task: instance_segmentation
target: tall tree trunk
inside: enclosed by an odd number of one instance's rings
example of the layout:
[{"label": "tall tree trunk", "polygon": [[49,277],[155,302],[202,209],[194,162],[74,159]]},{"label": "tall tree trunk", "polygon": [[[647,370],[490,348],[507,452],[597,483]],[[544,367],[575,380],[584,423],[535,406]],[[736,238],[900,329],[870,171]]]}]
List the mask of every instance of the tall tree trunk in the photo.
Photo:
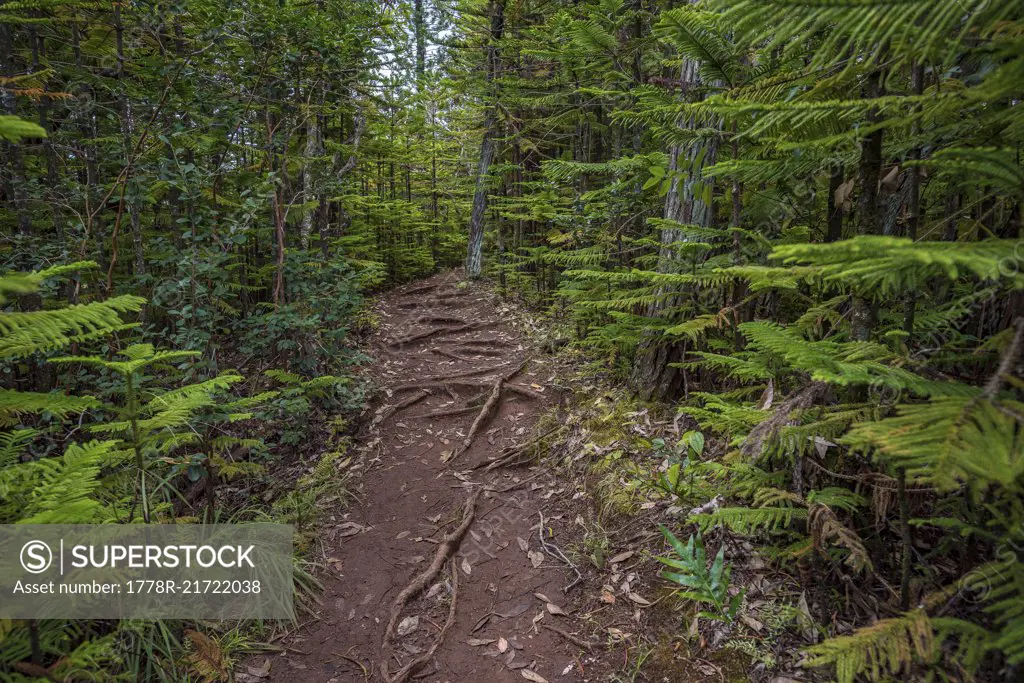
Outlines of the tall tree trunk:
[{"label": "tall tree trunk", "polygon": [[844,181],[844,170],[842,164],[834,164],[831,170],[827,201],[827,231],[825,241],[830,242],[839,241],[842,237],[842,228],[844,216],[843,204],[836,201],[836,196]]},{"label": "tall tree trunk", "polygon": [[495,139],[498,134],[498,121],[495,109],[497,96],[495,91],[500,62],[500,53],[498,42],[502,36],[504,25],[505,0],[491,0],[490,7],[491,22],[489,39],[487,49],[487,81],[492,101],[488,103],[488,107],[484,127],[485,132],[481,143],[480,156],[468,232],[468,240],[466,266],[466,275],[471,278],[479,277],[482,270],[482,252],[484,232],[484,222],[488,198],[487,175],[494,156]]},{"label": "tall tree trunk", "polygon": [[310,239],[315,225],[321,212],[322,199],[318,191],[318,180],[316,171],[318,166],[317,158],[322,155],[322,143],[319,113],[311,111],[308,116],[302,174],[303,190],[303,203],[317,202],[316,207],[303,213],[300,229],[300,242],[302,250],[308,250],[310,246]]},{"label": "tall tree trunk", "polygon": [[[680,223],[705,227],[712,224],[712,209],[704,200],[705,194],[710,194],[702,170],[716,162],[719,142],[716,138],[706,142],[699,142],[687,145],[674,145],[670,148],[667,174],[670,179],[670,187],[665,199],[663,218]],[[668,397],[676,393],[685,382],[684,373],[670,364],[682,361],[686,352],[684,346],[667,342],[656,332],[645,333],[640,343],[634,360],[630,382],[634,390],[647,399]],[[658,272],[669,273],[677,271],[680,265],[678,250],[672,245],[683,240],[683,230],[666,225],[661,231],[661,244],[657,268]],[[685,57],[680,72],[680,79],[685,88],[701,86],[700,63]],[[652,305],[646,314],[651,317],[657,317],[662,309],[678,305],[680,294],[662,289],[660,299]],[[692,117],[680,121],[680,126],[691,130],[707,124]]]},{"label": "tall tree trunk", "polygon": [[418,89],[422,89],[425,72],[426,50],[426,27],[424,7],[424,0],[414,0],[414,25],[416,48],[416,64],[415,69],[417,85]]},{"label": "tall tree trunk", "polygon": [[[862,235],[871,235],[880,233],[881,217],[879,197],[879,182],[881,177],[883,132],[876,130],[867,135],[861,143],[861,153],[858,172],[859,186],[859,194],[857,206],[857,234]],[[874,311],[871,302],[864,295],[855,294],[852,301],[851,318],[851,334],[854,340],[865,341],[869,339],[874,323]],[[875,98],[881,95],[882,74],[878,70],[869,76],[866,97]],[[878,114],[873,111],[868,114],[867,125],[877,122]]]},{"label": "tall tree trunk", "polygon": [[[908,236],[912,241],[917,241],[921,217],[921,202],[920,198],[921,180],[920,167],[915,165],[909,169],[909,185],[907,203],[908,222],[907,227]],[[906,343],[910,343],[915,323],[916,303],[916,291],[912,289],[906,293],[904,305],[904,330],[907,335]],[[924,65],[916,62],[912,68],[912,80],[911,87],[914,95],[922,95],[924,86]],[[909,154],[910,160],[915,161],[921,159],[921,148],[915,147]],[[915,123],[912,134],[917,135],[919,126]]]}]

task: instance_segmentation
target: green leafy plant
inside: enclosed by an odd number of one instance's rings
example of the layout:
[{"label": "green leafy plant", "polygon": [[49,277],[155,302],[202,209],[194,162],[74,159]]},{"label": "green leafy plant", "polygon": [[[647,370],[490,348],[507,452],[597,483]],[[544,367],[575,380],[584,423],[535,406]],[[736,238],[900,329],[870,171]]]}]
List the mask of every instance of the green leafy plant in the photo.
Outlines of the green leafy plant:
[{"label": "green leafy plant", "polygon": [[685,545],[666,527],[661,526],[661,531],[673,550],[673,556],[655,558],[675,571],[662,570],[661,577],[681,587],[676,591],[680,596],[711,608],[698,611],[698,616],[729,623],[735,620],[746,590],[741,590],[730,597],[729,587],[731,567],[725,563],[725,548],[723,544],[709,568],[702,538],[699,534],[691,535]]}]

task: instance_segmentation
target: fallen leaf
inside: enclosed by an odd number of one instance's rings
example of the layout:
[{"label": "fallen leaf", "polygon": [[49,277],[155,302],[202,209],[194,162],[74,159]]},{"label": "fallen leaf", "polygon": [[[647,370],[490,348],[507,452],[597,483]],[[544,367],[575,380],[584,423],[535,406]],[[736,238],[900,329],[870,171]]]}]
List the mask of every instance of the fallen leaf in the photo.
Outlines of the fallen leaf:
[{"label": "fallen leaf", "polygon": [[522,551],[526,552],[529,550],[529,546],[528,542],[520,537],[517,537],[517,542]]},{"label": "fallen leaf", "polygon": [[568,615],[561,607],[552,603],[548,602],[546,606],[547,611],[553,615]]},{"label": "fallen leaf", "polygon": [[270,672],[272,663],[271,663],[270,659],[265,659],[262,665],[258,667],[246,667],[247,673],[258,678],[267,678]]},{"label": "fallen leaf", "polygon": [[601,597],[601,601],[608,604],[615,604],[616,600],[615,596],[611,592],[606,590],[602,590]]},{"label": "fallen leaf", "polygon": [[461,563],[461,568],[464,573],[468,576],[472,574],[472,568],[468,560],[464,557]]},{"label": "fallen leaf", "polygon": [[405,636],[410,634],[418,628],[419,622],[419,616],[410,616],[402,620],[399,624],[396,631],[398,636]]},{"label": "fallen leaf", "polygon": [[473,627],[470,632],[472,633],[477,631],[484,627],[489,621],[492,615],[489,613],[480,618]]},{"label": "fallen leaf", "polygon": [[345,522],[335,528],[334,532],[334,536],[338,538],[352,536],[362,532],[368,530],[368,527],[349,521],[351,522]]},{"label": "fallen leaf", "polygon": [[746,615],[741,615],[740,617],[743,622],[748,626],[756,631],[761,631],[764,625],[758,620]]},{"label": "fallen leaf", "polygon": [[642,606],[650,606],[652,603],[646,599],[639,595],[635,593],[629,593],[628,598],[634,602]]},{"label": "fallen leaf", "polygon": [[550,599],[543,594],[539,593],[540,592],[535,592],[534,595],[536,598],[542,602],[546,603],[550,603],[551,601]]},{"label": "fallen leaf", "polygon": [[528,556],[532,565],[535,569],[540,567],[543,563],[544,559],[544,555],[542,553],[535,551],[529,551]]},{"label": "fallen leaf", "polygon": [[466,641],[468,645],[476,647],[488,645],[496,642],[494,638],[489,639],[471,638]]},{"label": "fallen leaf", "polygon": [[522,669],[521,672],[522,677],[526,679],[535,683],[548,683],[547,679],[546,679],[535,672],[529,669]]},{"label": "fallen leaf", "polygon": [[636,552],[631,550],[617,554],[608,560],[609,564],[617,564],[623,562],[628,559],[632,557]]},{"label": "fallen leaf", "polygon": [[504,637],[500,637],[497,644],[497,648],[500,653],[504,653],[508,651],[509,647],[508,641]]}]

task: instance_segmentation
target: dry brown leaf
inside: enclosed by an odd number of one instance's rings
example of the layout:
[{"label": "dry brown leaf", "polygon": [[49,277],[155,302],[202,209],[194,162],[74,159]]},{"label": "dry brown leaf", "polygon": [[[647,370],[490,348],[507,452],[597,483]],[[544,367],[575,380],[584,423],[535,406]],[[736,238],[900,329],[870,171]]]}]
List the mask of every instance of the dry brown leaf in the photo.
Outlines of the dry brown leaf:
[{"label": "dry brown leaf", "polygon": [[562,608],[557,605],[553,603],[548,602],[546,605],[546,609],[553,615],[568,615]]},{"label": "dry brown leaf", "polygon": [[496,642],[494,638],[488,639],[470,638],[465,642],[469,645],[475,647],[488,645]]},{"label": "dry brown leaf", "polygon": [[341,524],[334,529],[334,536],[337,538],[352,536],[365,531],[368,530],[368,527],[349,521]]},{"label": "dry brown leaf", "polygon": [[405,636],[410,634],[418,628],[419,622],[419,616],[410,616],[402,620],[399,624],[396,631],[398,636]]},{"label": "dry brown leaf", "polygon": [[185,635],[192,644],[194,650],[187,659],[191,669],[205,681],[211,681],[228,680],[229,676],[228,667],[223,654],[217,642],[201,632],[186,629]]},{"label": "dry brown leaf", "polygon": [[628,594],[628,598],[637,604],[643,606],[650,606],[652,603],[646,599],[639,595],[632,592]]},{"label": "dry brown leaf", "polygon": [[544,555],[542,553],[535,551],[530,551],[527,553],[530,560],[532,566],[536,569],[540,567],[543,563],[544,559]]},{"label": "dry brown leaf", "polygon": [[617,554],[608,560],[609,564],[617,564],[623,562],[628,559],[632,557],[636,552],[631,550]]},{"label": "dry brown leaf", "polygon": [[468,576],[472,574],[472,568],[468,560],[464,557],[461,563],[461,568],[464,573]]},{"label": "dry brown leaf", "polygon": [[504,637],[500,637],[497,644],[497,648],[500,653],[504,653],[508,651],[509,647],[509,643]]},{"label": "dry brown leaf", "polygon": [[616,598],[613,593],[607,590],[602,590],[601,597],[601,601],[608,604],[613,604],[616,602]]},{"label": "dry brown leaf", "polygon": [[551,602],[551,600],[546,596],[545,595],[535,591],[534,595],[536,598],[542,602],[547,603]]},{"label": "dry brown leaf", "polygon": [[521,672],[522,677],[534,683],[548,683],[547,679],[543,677],[535,672],[529,669],[522,669]]},{"label": "dry brown leaf", "polygon": [[517,542],[522,551],[526,552],[529,551],[529,546],[528,542],[520,537],[517,537]]},{"label": "dry brown leaf", "polygon": [[257,678],[266,678],[269,676],[272,664],[270,659],[265,659],[262,665],[257,667],[247,666],[246,671],[248,674]]}]

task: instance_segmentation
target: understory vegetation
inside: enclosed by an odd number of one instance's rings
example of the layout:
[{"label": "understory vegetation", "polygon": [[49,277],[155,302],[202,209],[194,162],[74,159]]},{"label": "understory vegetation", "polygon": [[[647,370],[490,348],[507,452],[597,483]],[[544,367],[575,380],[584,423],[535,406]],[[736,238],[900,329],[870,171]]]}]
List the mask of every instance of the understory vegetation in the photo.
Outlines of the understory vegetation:
[{"label": "understory vegetation", "polygon": [[[696,610],[697,628],[679,620],[679,634],[729,628],[754,615],[735,563],[754,553],[803,588],[804,604],[774,604],[778,623],[800,631],[799,656],[809,675],[838,680],[1019,680],[1024,670],[1024,384],[1018,371],[1024,339],[1023,164],[1024,6],[1017,0],[285,0],[29,1],[0,4],[0,523],[287,521],[312,545],[318,497],[345,498],[345,436],[365,400],[352,333],[364,326],[363,295],[459,264],[544,314],[547,341],[629,396],[592,420],[626,427],[647,409],[668,415],[672,428],[618,450],[591,443],[583,452],[624,511],[634,489],[663,504],[665,579]],[[239,657],[245,627],[158,622],[64,622],[0,621],[0,681],[59,680],[75,669],[103,669],[124,680],[216,680]],[[302,478],[297,489],[274,483],[282,467]],[[314,584],[300,564],[303,591]]]}]

